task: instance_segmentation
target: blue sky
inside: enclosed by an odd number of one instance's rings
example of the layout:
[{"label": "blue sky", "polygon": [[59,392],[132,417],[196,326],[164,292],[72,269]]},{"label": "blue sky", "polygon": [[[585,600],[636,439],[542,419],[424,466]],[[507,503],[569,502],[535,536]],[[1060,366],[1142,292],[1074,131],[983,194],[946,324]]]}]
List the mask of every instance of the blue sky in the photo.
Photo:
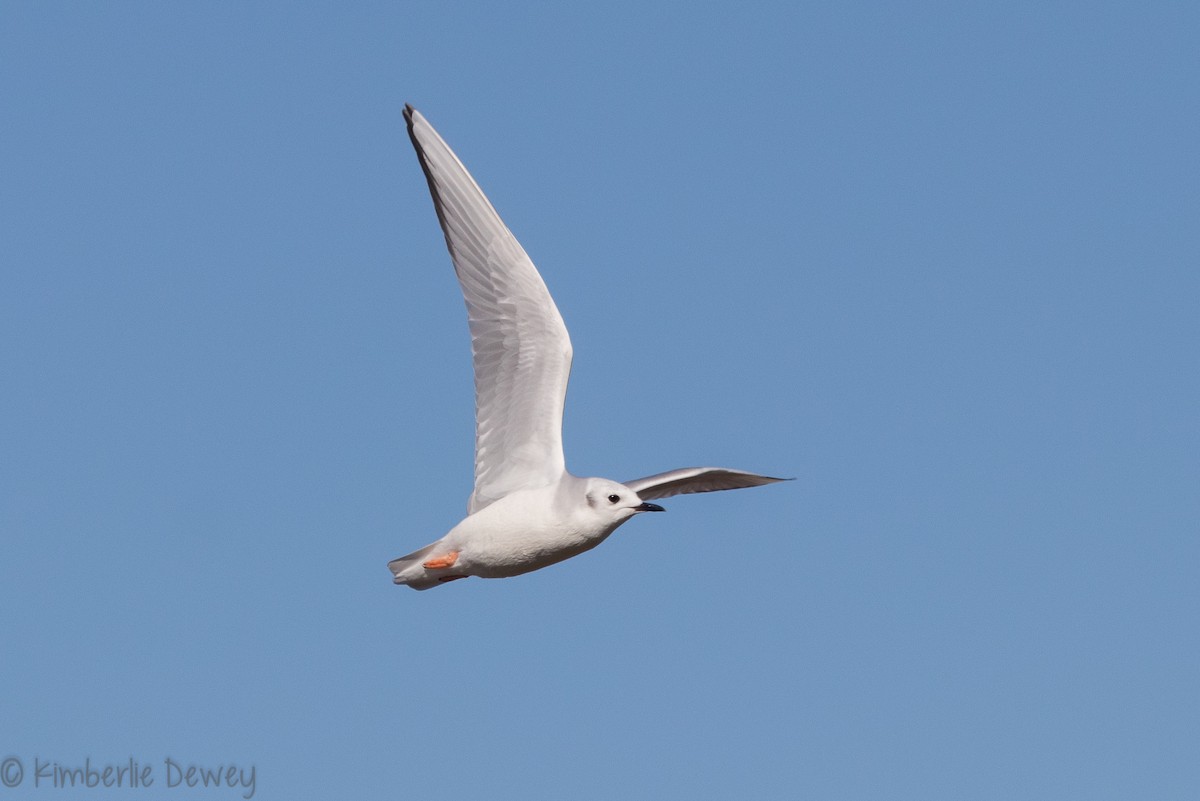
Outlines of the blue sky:
[{"label": "blue sky", "polygon": [[[1192,799],[1200,782],[1200,314],[1200,12],[1187,3],[832,4],[423,3],[6,4],[0,14],[0,225],[0,629],[4,638],[0,750],[21,760],[28,790],[34,762],[152,765],[160,784],[137,797],[239,798],[242,790],[166,788],[165,763],[255,766],[257,798],[557,798]],[[623,479],[706,463],[798,477],[786,486],[672,499],[581,558],[511,581],[468,580],[421,594],[392,585],[384,563],[439,536],[460,520],[471,485],[473,413],[468,338],[461,298],[400,113],[404,101],[419,107],[462,157],[541,270],[571,330],[576,356],[564,436],[571,471]],[[62,797],[129,796],[129,790],[73,790]]]}]

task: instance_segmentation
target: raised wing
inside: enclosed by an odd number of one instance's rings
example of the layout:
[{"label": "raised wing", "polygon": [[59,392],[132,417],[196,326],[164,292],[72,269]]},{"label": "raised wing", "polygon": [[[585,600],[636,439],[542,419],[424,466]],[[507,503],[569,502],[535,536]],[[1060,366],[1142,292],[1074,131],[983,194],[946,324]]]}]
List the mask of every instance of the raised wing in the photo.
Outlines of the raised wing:
[{"label": "raised wing", "polygon": [[465,299],[472,342],[476,397],[475,487],[467,509],[472,514],[513,491],[556,483],[565,472],[561,438],[562,411],[573,352],[565,325],[537,269],[454,153],[418,111],[406,105],[404,112],[408,130],[423,169]]},{"label": "raised wing", "polygon": [[642,500],[650,500],[668,497],[680,494],[708,492],[760,486],[790,479],[776,478],[730,469],[710,467],[694,467],[674,470],[623,483],[635,491]]}]

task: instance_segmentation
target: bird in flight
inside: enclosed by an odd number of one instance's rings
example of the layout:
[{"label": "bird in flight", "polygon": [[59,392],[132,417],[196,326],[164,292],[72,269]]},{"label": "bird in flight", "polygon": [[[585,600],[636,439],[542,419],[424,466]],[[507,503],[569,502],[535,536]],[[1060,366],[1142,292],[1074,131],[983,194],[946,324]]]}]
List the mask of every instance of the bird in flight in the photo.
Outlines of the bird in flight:
[{"label": "bird in flight", "polygon": [[577,477],[566,472],[561,438],[562,414],[573,352],[567,329],[537,269],[453,151],[417,110],[407,104],[404,111],[408,132],[424,172],[467,307],[472,346],[476,400],[475,482],[467,517],[437,541],[388,563],[395,582],[421,591],[465,577],[507,578],[549,566],[594,548],[634,515],[665,510],[651,501],[679,494],[753,487],[784,480],[738,470],[710,467],[683,468],[625,482]]}]

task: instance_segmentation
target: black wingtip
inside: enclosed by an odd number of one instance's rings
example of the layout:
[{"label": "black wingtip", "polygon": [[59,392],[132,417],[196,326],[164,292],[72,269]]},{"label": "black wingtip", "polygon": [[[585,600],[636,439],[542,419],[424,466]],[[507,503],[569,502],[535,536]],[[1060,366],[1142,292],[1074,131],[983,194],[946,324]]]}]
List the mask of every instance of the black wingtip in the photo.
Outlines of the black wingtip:
[{"label": "black wingtip", "polygon": [[761,476],[762,482],[753,486],[766,486],[773,483],[798,480],[795,477],[783,477]]},{"label": "black wingtip", "polygon": [[[416,110],[411,104],[406,103],[404,107],[403,114],[406,124],[406,128],[412,142],[419,155],[422,153],[422,149],[417,139],[414,129],[414,114]],[[421,158],[423,168],[424,166],[424,160],[422,154]]]}]

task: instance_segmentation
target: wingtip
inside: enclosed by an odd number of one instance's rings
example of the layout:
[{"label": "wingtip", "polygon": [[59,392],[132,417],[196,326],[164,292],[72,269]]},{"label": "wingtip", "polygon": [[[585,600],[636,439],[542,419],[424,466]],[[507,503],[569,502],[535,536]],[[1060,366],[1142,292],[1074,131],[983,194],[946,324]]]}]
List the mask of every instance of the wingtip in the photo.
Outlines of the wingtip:
[{"label": "wingtip", "polygon": [[796,477],[780,477],[749,473],[745,473],[747,477],[763,482],[759,486],[777,482],[792,481],[796,480]]},{"label": "wingtip", "polygon": [[796,477],[784,477],[762,476],[758,476],[762,483],[757,486],[764,486],[773,483],[792,481],[796,480]]},{"label": "wingtip", "polygon": [[417,135],[415,129],[415,117],[420,116],[416,110],[411,104],[405,103],[403,111],[403,116],[406,123],[406,128],[412,142],[418,153],[422,152],[421,146],[417,139]]}]

